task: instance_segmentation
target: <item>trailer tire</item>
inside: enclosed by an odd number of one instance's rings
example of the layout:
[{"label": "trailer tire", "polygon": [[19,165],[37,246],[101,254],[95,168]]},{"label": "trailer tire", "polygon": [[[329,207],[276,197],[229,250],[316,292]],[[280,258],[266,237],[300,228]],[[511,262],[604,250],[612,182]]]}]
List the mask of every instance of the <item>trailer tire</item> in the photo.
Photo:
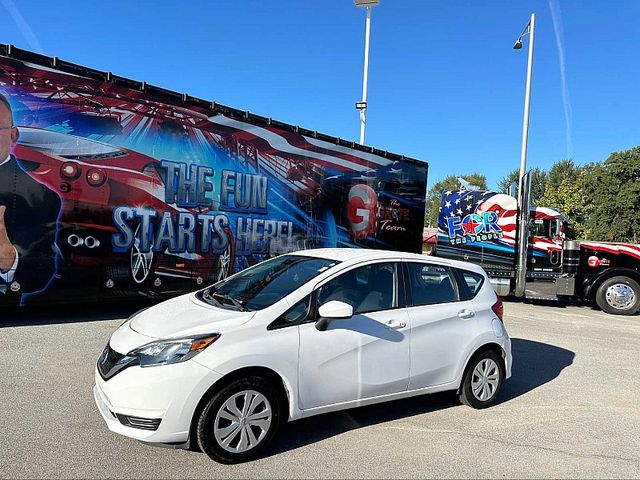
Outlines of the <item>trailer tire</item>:
[{"label": "trailer tire", "polygon": [[607,279],[598,287],[595,298],[597,304],[601,309],[607,313],[618,315],[634,315],[640,308],[640,284],[631,278],[624,276],[616,276]]}]

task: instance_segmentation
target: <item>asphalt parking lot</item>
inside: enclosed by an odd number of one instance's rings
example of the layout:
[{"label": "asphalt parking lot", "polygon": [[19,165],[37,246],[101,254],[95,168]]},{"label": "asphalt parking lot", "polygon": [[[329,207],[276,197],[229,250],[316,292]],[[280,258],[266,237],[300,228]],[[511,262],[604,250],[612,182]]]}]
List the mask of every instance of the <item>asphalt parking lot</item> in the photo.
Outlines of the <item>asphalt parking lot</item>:
[{"label": "asphalt parking lot", "polygon": [[493,478],[594,477],[640,478],[640,316],[613,317],[587,307],[560,307],[509,302],[505,304],[505,322],[513,340],[514,365],[512,378],[505,384],[497,406],[479,412],[459,404],[454,394],[437,394],[305,419],[285,426],[263,458],[243,465],[227,466],[216,464],[200,453],[150,447],[109,432],[95,406],[92,395],[94,362],[111,333],[136,307],[92,308],[85,312],[33,312],[28,315],[2,315],[0,322],[0,477],[5,478],[328,478],[489,477]]}]

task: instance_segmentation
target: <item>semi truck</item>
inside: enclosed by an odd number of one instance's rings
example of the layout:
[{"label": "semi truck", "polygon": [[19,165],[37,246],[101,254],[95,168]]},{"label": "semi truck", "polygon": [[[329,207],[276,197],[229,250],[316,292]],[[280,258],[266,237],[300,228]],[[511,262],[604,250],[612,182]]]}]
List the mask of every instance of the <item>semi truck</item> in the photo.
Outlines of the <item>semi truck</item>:
[{"label": "semi truck", "polygon": [[11,156],[0,160],[0,239],[6,256],[0,262],[0,307],[132,296],[163,297],[179,294],[222,279],[261,260],[288,251],[320,247],[382,248],[420,253],[428,163],[356,143],[124,77],[0,43],[0,92],[11,115],[0,134],[11,135]]},{"label": "semi truck", "polygon": [[[442,192],[438,221],[437,242],[432,254],[442,257],[460,259],[479,264],[485,269],[497,293],[502,296],[518,296],[530,299],[553,300],[567,300],[595,304],[608,314],[631,315],[640,310],[640,244],[568,240],[566,234],[570,220],[552,208],[530,206],[528,175],[524,178],[523,208],[525,215],[519,216],[518,203],[514,196],[496,192],[464,189]],[[523,218],[523,230],[518,225],[518,218]]]}]

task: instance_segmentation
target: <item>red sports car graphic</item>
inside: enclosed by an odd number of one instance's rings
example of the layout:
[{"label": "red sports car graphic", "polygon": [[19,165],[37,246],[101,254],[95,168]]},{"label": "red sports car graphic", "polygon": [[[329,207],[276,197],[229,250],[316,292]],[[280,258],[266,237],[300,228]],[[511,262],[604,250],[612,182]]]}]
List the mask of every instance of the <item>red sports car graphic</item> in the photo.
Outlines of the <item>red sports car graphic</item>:
[{"label": "red sports car graphic", "polygon": [[[198,244],[196,252],[143,251],[140,247],[140,224],[135,227],[135,238],[129,253],[115,253],[112,248],[112,237],[117,231],[112,218],[113,209],[120,205],[171,213],[176,218],[181,211],[195,212],[164,202],[164,172],[158,160],[132,150],[60,132],[20,126],[20,138],[13,152],[33,178],[58,193],[63,204],[58,223],[57,247],[63,261],[60,275],[64,277],[64,268],[73,273],[79,268],[98,269],[105,273],[104,279],[109,288],[134,284],[141,288],[160,289],[168,279],[193,279],[199,284],[222,279],[233,273],[235,250],[232,232],[228,227],[224,228],[230,240],[222,253],[202,252]],[[207,213],[200,210],[196,213]]]}]

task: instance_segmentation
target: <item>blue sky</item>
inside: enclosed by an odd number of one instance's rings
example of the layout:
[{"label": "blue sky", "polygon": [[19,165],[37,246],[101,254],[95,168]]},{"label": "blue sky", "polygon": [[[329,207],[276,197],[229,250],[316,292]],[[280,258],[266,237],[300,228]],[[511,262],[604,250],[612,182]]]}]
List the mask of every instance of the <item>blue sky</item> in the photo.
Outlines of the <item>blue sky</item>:
[{"label": "blue sky", "polygon": [[[640,67],[638,61],[640,2],[615,0],[447,1],[415,0],[383,0],[373,9],[372,21],[366,144],[430,162],[429,185],[447,175],[476,171],[486,175],[492,188],[508,171],[519,166],[527,44],[518,52],[511,47],[534,10],[537,16],[528,166],[548,168],[554,161],[571,156],[579,164],[606,159],[609,153],[639,145]],[[302,0],[130,1],[113,0],[109,2],[0,0],[0,42],[17,46],[211,100],[346,139],[359,139],[359,119],[353,103],[361,96],[365,11],[356,8],[351,0]],[[560,52],[564,61],[564,96]]]}]

